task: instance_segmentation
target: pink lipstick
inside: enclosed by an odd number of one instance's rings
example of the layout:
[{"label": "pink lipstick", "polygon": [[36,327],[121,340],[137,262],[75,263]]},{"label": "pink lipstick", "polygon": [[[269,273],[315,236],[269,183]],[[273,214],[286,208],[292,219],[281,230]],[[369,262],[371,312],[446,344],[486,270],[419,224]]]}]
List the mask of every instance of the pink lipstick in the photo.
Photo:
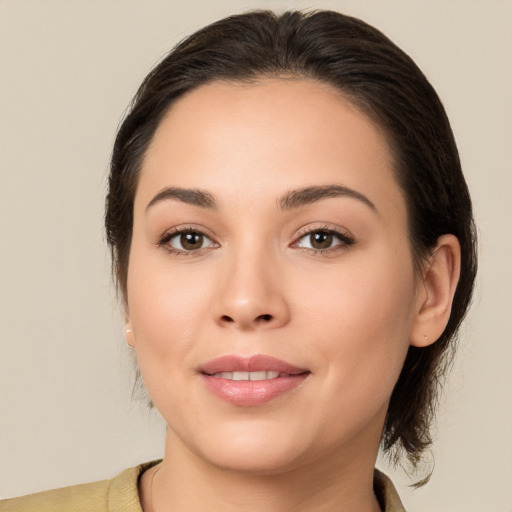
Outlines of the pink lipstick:
[{"label": "pink lipstick", "polygon": [[214,359],[201,366],[198,371],[202,376],[207,387],[214,395],[232,404],[242,406],[254,406],[263,404],[299,386],[307,377],[310,373],[308,370],[294,366],[281,360],[265,355],[256,355],[248,358],[234,355],[229,355]]}]

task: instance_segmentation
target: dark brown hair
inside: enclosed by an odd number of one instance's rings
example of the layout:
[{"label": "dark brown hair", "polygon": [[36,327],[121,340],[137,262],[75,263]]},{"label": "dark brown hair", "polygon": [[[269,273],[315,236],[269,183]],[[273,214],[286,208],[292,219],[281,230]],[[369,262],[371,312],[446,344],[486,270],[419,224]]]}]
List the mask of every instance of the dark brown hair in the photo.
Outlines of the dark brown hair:
[{"label": "dark brown hair", "polygon": [[173,103],[184,94],[199,86],[213,81],[246,82],[266,77],[293,77],[314,79],[334,86],[355,105],[369,116],[384,130],[394,156],[396,176],[407,200],[410,236],[415,262],[419,264],[435,246],[439,235],[450,233],[457,237],[461,246],[461,273],[449,321],[441,337],[433,344],[424,348],[410,347],[402,372],[392,394],[381,445],[397,459],[404,449],[411,464],[416,466],[422,453],[431,443],[430,427],[436,408],[440,382],[445,374],[454,350],[456,333],[469,305],[476,271],[476,241],[470,196],[463,176],[453,135],[443,107],[436,93],[423,74],[411,59],[382,33],[360,20],[330,11],[301,12],[293,11],[278,15],[268,11],[255,11],[226,18],[203,28],[179,44],[153,69],[142,83],[118,132],[113,151],[105,220],[107,237],[112,252],[114,273],[121,293],[126,301],[126,285],[133,221],[133,205],[138,177],[145,152],[162,118]]}]

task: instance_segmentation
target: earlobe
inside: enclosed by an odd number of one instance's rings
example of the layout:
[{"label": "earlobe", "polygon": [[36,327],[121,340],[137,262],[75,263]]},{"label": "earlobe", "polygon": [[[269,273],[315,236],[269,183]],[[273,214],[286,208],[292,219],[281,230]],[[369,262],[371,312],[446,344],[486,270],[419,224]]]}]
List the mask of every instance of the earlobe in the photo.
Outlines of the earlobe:
[{"label": "earlobe", "polygon": [[129,346],[134,347],[135,345],[135,339],[133,331],[131,324],[127,322],[124,329],[124,335],[125,339]]},{"label": "earlobe", "polygon": [[418,294],[418,302],[415,322],[411,334],[411,345],[418,347],[425,347],[435,342],[442,334],[449,320],[454,296],[460,273],[460,244],[454,235],[448,234],[439,237],[436,247],[426,262],[421,282],[422,293]]}]

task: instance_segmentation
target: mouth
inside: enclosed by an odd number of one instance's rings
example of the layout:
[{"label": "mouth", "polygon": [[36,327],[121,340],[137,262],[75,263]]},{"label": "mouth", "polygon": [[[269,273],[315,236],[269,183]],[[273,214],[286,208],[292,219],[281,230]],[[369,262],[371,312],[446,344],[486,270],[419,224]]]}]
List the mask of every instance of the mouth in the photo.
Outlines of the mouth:
[{"label": "mouth", "polygon": [[232,372],[222,372],[211,375],[213,377],[220,378],[237,381],[257,381],[270,380],[275,379],[281,377],[286,377],[290,376],[276,371],[259,371],[251,372],[237,371]]},{"label": "mouth", "polygon": [[299,387],[311,373],[309,370],[297,367],[286,362],[266,355],[256,355],[248,358],[234,355],[228,355],[210,361],[199,368],[198,372],[202,377],[208,390],[217,397],[231,404],[245,407],[261,405],[274,399]]}]

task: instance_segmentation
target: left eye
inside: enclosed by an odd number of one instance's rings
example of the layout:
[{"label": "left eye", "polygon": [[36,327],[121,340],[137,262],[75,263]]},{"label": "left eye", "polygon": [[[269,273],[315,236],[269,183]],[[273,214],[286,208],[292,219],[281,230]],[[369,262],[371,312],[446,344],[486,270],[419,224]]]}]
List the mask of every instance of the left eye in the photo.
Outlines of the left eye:
[{"label": "left eye", "polygon": [[342,245],[349,245],[354,242],[346,236],[336,232],[328,230],[320,230],[316,231],[313,231],[301,237],[296,244],[297,247],[306,248],[316,250],[326,250]]},{"label": "left eye", "polygon": [[168,244],[174,249],[185,252],[195,251],[206,247],[210,247],[214,245],[214,242],[202,233],[194,231],[188,231],[186,232],[176,233],[168,239]]}]

